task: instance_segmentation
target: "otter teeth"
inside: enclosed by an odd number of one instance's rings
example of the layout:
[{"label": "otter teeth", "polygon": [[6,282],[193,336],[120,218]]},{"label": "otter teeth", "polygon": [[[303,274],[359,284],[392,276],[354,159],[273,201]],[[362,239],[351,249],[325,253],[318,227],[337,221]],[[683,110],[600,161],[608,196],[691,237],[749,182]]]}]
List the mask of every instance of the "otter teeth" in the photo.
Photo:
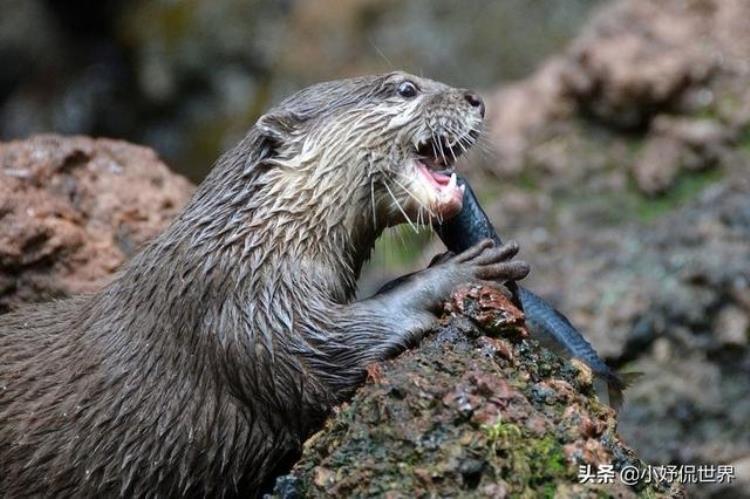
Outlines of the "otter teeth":
[{"label": "otter teeth", "polygon": [[448,182],[447,188],[453,190],[451,189],[455,189],[457,184],[457,177],[455,173],[452,173],[450,177],[449,184]]}]

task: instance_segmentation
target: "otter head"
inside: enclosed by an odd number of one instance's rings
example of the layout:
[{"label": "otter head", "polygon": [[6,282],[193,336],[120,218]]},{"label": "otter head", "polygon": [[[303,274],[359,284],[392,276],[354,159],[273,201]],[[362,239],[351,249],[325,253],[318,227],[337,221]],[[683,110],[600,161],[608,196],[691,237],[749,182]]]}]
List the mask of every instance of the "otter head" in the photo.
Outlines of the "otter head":
[{"label": "otter head", "polygon": [[376,229],[408,221],[425,223],[432,219],[450,218],[461,210],[463,189],[457,185],[453,171],[456,159],[476,141],[483,118],[485,105],[476,93],[401,72],[361,77],[318,84],[305,89],[287,99],[259,119],[257,127],[272,145],[271,163],[282,167],[294,180],[297,190],[311,190],[335,200],[343,212],[348,204],[355,207],[361,223],[371,220]]}]

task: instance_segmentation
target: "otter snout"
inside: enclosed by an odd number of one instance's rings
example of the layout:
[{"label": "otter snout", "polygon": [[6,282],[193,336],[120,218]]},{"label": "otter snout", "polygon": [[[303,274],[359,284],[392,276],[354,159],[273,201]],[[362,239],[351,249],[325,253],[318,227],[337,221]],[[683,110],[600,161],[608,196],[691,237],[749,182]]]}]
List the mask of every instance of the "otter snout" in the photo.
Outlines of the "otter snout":
[{"label": "otter snout", "polygon": [[483,99],[475,91],[469,90],[464,93],[464,97],[469,104],[474,108],[478,110],[483,119],[485,115],[485,105]]}]

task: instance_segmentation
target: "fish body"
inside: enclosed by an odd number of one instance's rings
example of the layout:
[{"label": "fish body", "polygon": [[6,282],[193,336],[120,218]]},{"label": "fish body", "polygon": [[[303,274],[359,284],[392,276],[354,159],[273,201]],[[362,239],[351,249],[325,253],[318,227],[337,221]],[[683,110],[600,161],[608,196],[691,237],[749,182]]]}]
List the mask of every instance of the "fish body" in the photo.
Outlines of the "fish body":
[{"label": "fish body", "polygon": [[[607,365],[579,330],[560,312],[543,299],[529,290],[513,282],[508,284],[509,289],[514,296],[516,304],[524,311],[526,322],[533,336],[543,344],[564,355],[577,358],[587,365],[598,378],[606,382],[610,405],[618,409],[623,400],[622,393],[630,378],[634,378],[637,373],[621,375]],[[491,222],[479,203],[472,189],[463,177],[458,177],[458,184],[465,186],[462,210],[454,217],[435,225],[435,229],[448,250],[454,253],[460,253],[484,239],[493,239],[498,246],[502,241]]]}]

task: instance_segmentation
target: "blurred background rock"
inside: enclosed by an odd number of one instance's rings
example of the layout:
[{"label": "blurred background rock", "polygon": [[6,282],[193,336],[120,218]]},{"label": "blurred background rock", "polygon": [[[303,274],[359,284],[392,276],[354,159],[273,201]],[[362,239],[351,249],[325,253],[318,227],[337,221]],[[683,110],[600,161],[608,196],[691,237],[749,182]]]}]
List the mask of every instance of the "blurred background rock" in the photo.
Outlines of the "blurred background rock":
[{"label": "blurred background rock", "polygon": [[[469,176],[502,237],[518,239],[533,270],[526,283],[569,315],[613,366],[646,373],[627,395],[619,426],[624,439],[648,462],[664,464],[733,464],[738,478],[731,486],[690,486],[695,496],[750,497],[750,4],[747,0],[584,0],[426,1],[324,0],[263,2],[251,0],[156,0],[122,1],[0,0],[0,138],[5,140],[42,132],[118,137],[154,147],[173,169],[199,182],[221,150],[235,142],[264,109],[295,90],[316,81],[399,68],[481,91],[488,104],[487,133],[459,167]],[[373,265],[364,271],[364,290],[424,264],[443,247],[427,232],[417,236],[406,230],[389,236],[376,248]]]},{"label": "blurred background rock", "polygon": [[463,86],[484,87],[528,74],[541,58],[562,46],[575,32],[596,0],[513,0],[504,2],[429,0],[403,2],[371,0],[260,1],[256,0],[0,0],[0,136],[5,140],[45,131],[119,137],[154,147],[175,170],[198,182],[221,150],[234,143],[264,109],[291,92],[313,82],[362,73],[401,68]]}]

